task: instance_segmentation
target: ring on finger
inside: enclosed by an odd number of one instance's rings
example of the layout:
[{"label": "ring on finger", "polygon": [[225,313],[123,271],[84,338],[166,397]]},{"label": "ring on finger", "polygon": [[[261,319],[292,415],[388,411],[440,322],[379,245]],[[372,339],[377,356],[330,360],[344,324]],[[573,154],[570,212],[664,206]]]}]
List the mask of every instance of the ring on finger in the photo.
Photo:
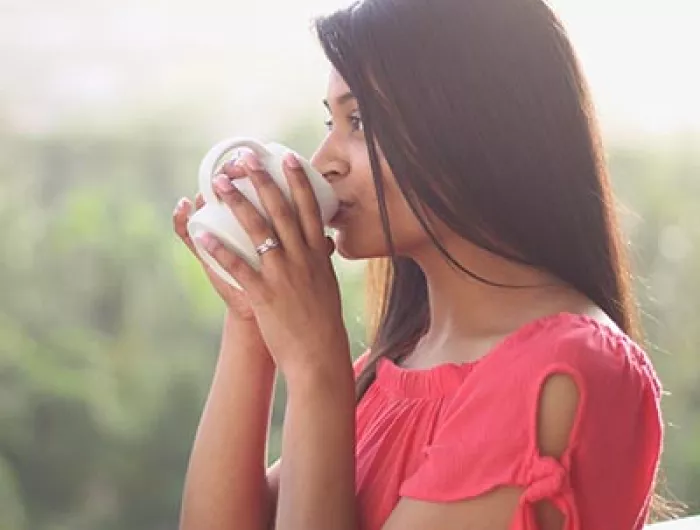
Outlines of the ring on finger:
[{"label": "ring on finger", "polygon": [[273,237],[267,237],[261,244],[256,247],[256,253],[260,256],[271,250],[278,248],[281,248],[281,244],[279,240],[278,240]]}]

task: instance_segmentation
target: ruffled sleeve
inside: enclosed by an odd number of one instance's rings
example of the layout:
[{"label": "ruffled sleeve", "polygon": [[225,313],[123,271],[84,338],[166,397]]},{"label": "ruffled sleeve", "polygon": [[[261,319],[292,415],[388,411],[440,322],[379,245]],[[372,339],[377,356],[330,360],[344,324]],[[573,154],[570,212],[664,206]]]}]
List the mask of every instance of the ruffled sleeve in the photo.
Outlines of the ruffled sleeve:
[{"label": "ruffled sleeve", "polygon": [[[661,388],[651,365],[642,350],[624,335],[588,319],[572,317],[563,328],[559,325],[531,340],[484,359],[458,390],[430,444],[424,448],[422,464],[401,485],[400,496],[435,502],[468,500],[502,486],[515,486],[523,490],[511,529],[537,530],[532,507],[543,499],[552,503],[566,516],[566,530],[597,528],[641,528],[646,517],[661,448],[662,426],[659,409]],[[576,385],[579,395],[577,411],[567,448],[559,459],[540,455],[537,437],[538,405],[542,390],[549,377],[556,374],[569,375]]]}]

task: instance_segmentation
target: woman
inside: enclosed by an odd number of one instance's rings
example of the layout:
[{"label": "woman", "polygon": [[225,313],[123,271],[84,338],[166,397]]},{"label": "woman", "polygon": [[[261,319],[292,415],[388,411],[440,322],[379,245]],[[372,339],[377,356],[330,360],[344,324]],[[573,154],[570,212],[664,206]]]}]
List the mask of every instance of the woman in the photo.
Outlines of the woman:
[{"label": "woman", "polygon": [[[352,368],[338,289],[315,200],[293,155],[284,166],[293,191],[294,206],[288,204],[251,154],[226,167],[215,182],[219,193],[258,244],[271,237],[281,245],[261,246],[262,268],[258,273],[207,236],[201,241],[246,289],[243,295],[209,274],[212,283],[228,305],[218,366],[194,445],[185,488],[181,529],[359,529],[376,530],[637,529],[647,518],[661,446],[660,386],[649,360],[635,341],[635,319],[625,258],[589,92],[561,23],[541,0],[366,0],[316,22],[321,44],[333,67],[328,86],[328,134],[311,161],[333,186],[344,206],[334,220],[336,249],[347,259],[368,259],[376,331],[369,351]],[[285,377],[288,395],[281,459],[265,473],[264,462],[275,368]],[[273,221],[269,228],[229,180],[250,174]],[[175,230],[191,249],[184,225],[193,205],[184,198],[174,212]]]}]

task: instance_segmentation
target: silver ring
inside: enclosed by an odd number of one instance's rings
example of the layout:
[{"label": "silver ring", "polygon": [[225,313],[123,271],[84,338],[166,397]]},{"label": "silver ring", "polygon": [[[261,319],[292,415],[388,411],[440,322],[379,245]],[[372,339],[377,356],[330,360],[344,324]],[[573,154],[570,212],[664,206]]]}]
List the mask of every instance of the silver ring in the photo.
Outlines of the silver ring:
[{"label": "silver ring", "polygon": [[281,246],[279,241],[269,236],[263,243],[256,247],[256,251],[259,256],[261,256],[270,250],[277,248]]}]

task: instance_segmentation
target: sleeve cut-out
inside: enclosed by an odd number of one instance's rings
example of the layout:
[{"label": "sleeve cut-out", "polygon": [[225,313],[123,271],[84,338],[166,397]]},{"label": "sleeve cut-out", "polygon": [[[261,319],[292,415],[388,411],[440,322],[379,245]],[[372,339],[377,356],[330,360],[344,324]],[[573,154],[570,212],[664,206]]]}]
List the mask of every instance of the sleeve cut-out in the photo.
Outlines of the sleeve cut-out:
[{"label": "sleeve cut-out", "polygon": [[583,528],[640,528],[648,507],[649,489],[658,462],[662,432],[659,409],[660,387],[648,361],[636,345],[599,327],[582,326],[534,351],[515,352],[497,362],[486,361],[465,382],[453,399],[445,420],[424,452],[423,463],[403,482],[401,496],[435,502],[450,502],[471,499],[503,486],[517,486],[523,491],[511,528],[515,530],[538,530],[535,505],[545,501],[564,514],[564,530],[579,530]]}]

